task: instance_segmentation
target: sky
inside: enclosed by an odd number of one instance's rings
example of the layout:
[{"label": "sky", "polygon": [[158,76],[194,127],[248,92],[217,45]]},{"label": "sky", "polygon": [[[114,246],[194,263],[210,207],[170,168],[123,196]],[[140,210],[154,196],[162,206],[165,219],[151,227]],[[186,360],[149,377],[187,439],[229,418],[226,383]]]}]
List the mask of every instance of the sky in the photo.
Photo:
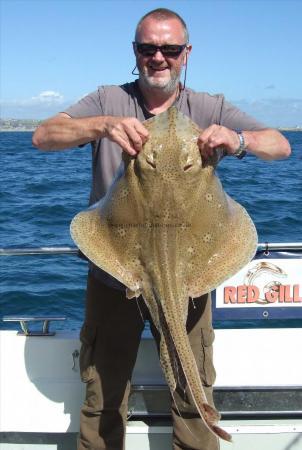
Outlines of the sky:
[{"label": "sky", "polygon": [[302,0],[147,0],[30,0],[1,0],[1,65],[0,80],[1,118],[44,119],[57,113],[103,84],[119,84],[136,79],[130,72],[136,66],[131,44],[137,22],[146,12],[158,7],[167,7],[181,15],[187,23],[193,48],[188,64],[187,85],[197,91],[205,91],[212,94],[223,93],[228,101],[270,126],[302,126]]}]

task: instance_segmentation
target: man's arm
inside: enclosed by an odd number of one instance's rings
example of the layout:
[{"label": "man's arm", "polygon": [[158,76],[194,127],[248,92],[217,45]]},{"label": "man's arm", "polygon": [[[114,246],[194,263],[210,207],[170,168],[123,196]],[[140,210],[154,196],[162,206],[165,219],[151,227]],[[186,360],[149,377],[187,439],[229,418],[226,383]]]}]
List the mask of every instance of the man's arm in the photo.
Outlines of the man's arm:
[{"label": "man's arm", "polygon": [[55,151],[77,146],[84,144],[106,137],[121,146],[123,150],[131,155],[136,155],[141,149],[148,137],[148,131],[136,118],[128,117],[98,116],[79,118],[71,118],[67,113],[59,113],[58,115],[43,122],[36,130],[33,135],[32,142],[34,146],[42,150]]},{"label": "man's arm", "polygon": [[[242,131],[244,138],[247,152],[251,153],[262,159],[269,160],[280,159],[288,157],[291,152],[290,144],[284,136],[275,129],[268,128],[257,131]],[[198,144],[201,154],[207,158],[212,155],[215,148],[219,147],[223,147],[227,152],[230,155],[234,154],[238,148],[240,144],[239,136],[236,132],[220,125],[211,125],[210,127],[203,131],[198,140]]]}]

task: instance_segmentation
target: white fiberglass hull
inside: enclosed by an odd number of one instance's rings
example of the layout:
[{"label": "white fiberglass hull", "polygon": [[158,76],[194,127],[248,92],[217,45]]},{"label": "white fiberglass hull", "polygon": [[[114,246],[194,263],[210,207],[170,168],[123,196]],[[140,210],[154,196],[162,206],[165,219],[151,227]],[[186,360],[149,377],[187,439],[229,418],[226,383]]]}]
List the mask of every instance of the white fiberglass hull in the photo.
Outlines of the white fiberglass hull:
[{"label": "white fiberglass hull", "polygon": [[[79,427],[79,412],[84,394],[84,387],[80,381],[77,356],[79,349],[78,335],[59,331],[54,337],[33,337],[17,336],[16,331],[0,331],[0,450],[32,450],[36,449],[55,450],[75,450],[76,434]],[[261,397],[263,392],[271,389],[275,399],[278,400],[278,392],[294,390],[295,396],[301,393],[302,367],[301,352],[302,348],[302,328],[290,329],[248,329],[216,330],[214,349],[217,380],[215,387],[217,392],[224,391],[227,399],[228,392],[241,391],[252,391]],[[134,390],[131,402],[132,413],[137,415],[136,420],[130,419],[127,430],[126,450],[158,450],[171,448],[171,428],[169,418],[163,414],[161,418],[157,418],[154,410],[147,418],[148,412],[143,403],[146,392],[155,387],[165,390],[165,383],[159,366],[154,341],[143,338],[133,378]],[[281,413],[280,417],[270,418],[267,410],[260,419],[250,418],[248,413],[231,420],[223,420],[221,425],[234,436],[233,450],[253,450],[257,448],[280,450],[287,448],[294,450],[302,449],[302,424],[301,411],[292,411],[287,407],[291,417]],[[229,448],[229,444],[221,441],[221,449]]]}]

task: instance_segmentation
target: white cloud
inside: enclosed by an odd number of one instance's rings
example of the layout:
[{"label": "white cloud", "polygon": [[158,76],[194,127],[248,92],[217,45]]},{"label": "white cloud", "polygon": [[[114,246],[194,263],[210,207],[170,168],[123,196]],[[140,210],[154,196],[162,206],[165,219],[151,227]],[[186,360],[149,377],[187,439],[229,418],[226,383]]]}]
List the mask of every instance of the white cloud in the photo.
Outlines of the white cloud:
[{"label": "white cloud", "polygon": [[64,96],[58,92],[52,91],[43,91],[37,95],[30,98],[22,99],[12,99],[1,102],[1,105],[8,106],[17,106],[15,107],[22,106],[27,106],[43,104],[61,104],[64,100]]},{"label": "white cloud", "polygon": [[64,110],[68,106],[74,102],[65,100],[64,95],[56,91],[50,90],[44,90],[37,95],[29,98],[4,100],[0,102],[1,108],[1,117],[6,118],[14,118],[27,119],[25,118],[43,119]]},{"label": "white cloud", "polygon": [[30,102],[33,101],[31,102],[51,103],[62,103],[64,99],[63,95],[58,92],[52,91],[44,91],[39,94],[39,95],[35,97],[30,97],[32,98],[28,101]]}]

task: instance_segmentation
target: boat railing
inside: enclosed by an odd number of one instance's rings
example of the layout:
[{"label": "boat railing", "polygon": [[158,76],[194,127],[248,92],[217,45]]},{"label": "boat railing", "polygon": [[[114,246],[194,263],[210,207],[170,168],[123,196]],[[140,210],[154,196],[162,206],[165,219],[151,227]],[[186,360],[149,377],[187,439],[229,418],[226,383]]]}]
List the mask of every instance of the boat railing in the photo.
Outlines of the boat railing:
[{"label": "boat railing", "polygon": [[11,247],[4,248],[0,248],[0,256],[19,256],[40,255],[53,255],[64,254],[79,255],[79,250],[75,247],[62,246],[52,247],[46,247],[35,247],[29,248],[31,247],[9,248]]},{"label": "boat railing", "polygon": [[[78,255],[80,254],[79,250],[75,247],[67,246],[45,246],[41,247],[22,247],[16,248],[10,247],[0,248],[0,256],[19,256],[42,255],[57,255],[61,254],[72,255]],[[274,243],[265,242],[263,243],[259,243],[257,248],[257,252],[278,251],[302,251],[302,242],[296,242]]]}]

